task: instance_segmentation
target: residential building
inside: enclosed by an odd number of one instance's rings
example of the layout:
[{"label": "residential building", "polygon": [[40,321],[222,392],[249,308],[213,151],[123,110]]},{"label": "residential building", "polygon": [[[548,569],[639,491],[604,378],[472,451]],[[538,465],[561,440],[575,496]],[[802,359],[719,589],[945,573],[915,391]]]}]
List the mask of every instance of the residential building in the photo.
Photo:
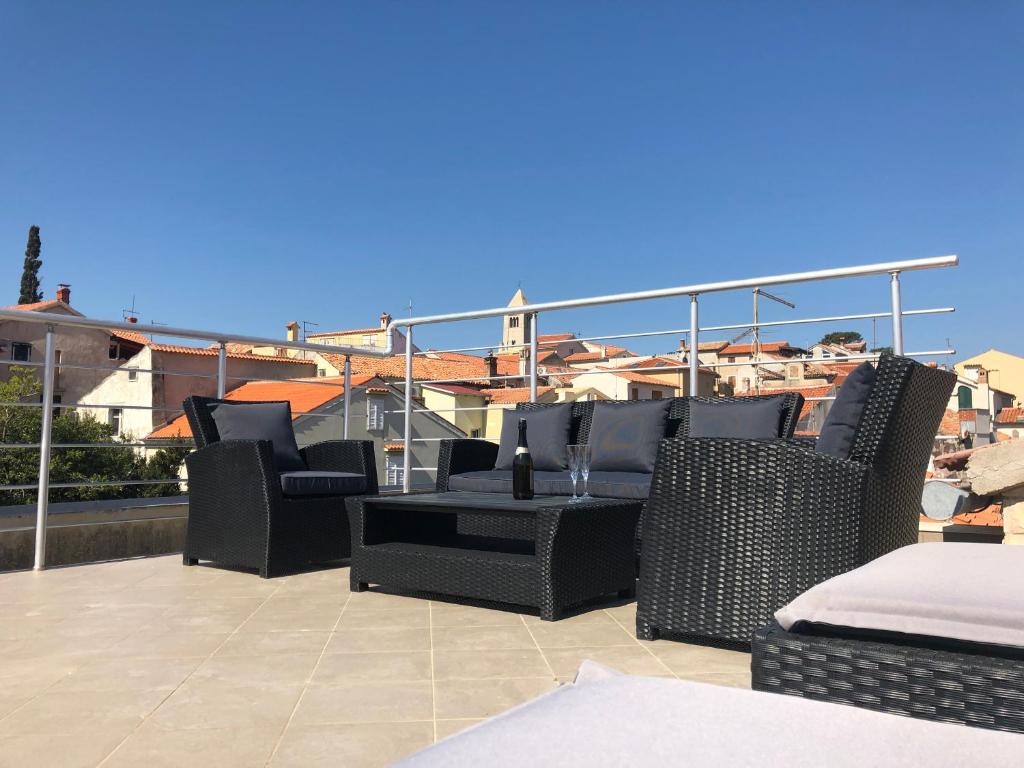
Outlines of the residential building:
[{"label": "residential building", "polygon": [[1010,394],[1014,399],[1013,405],[1024,405],[1024,357],[994,349],[990,349],[980,354],[954,364],[955,371],[962,376],[967,376],[969,369],[984,369],[991,384],[1003,392]]},{"label": "residential building", "polygon": [[[116,370],[79,398],[83,406],[80,410],[114,426],[117,435],[140,439],[182,412],[182,403],[186,397],[193,394],[215,396],[217,391],[216,377],[218,354],[217,349],[156,343],[139,336],[143,343],[137,353],[127,360],[121,361]],[[289,379],[315,376],[315,363],[311,360],[255,354],[248,352],[228,352],[226,356],[226,389],[231,390],[252,379]]]},{"label": "residential building", "polygon": [[[371,374],[352,376],[351,410],[348,439],[373,441],[379,481],[382,485],[401,485],[404,465],[404,443],[401,439],[404,423],[402,390]],[[244,401],[290,401],[297,443],[301,447],[321,441],[341,439],[343,435],[344,387],[342,379],[317,377],[303,380],[245,382],[228,392],[225,399]],[[419,402],[412,416],[412,432],[415,438],[428,440],[412,442],[413,467],[436,467],[439,438],[466,437],[465,433],[437,415],[419,411],[425,406]],[[186,417],[182,414],[147,435],[144,441],[149,449],[156,449],[168,442],[192,436]],[[418,473],[422,475],[412,479],[417,483],[432,482],[432,474]]]},{"label": "residential building", "polygon": [[[392,338],[392,351],[397,355],[405,355],[406,334],[398,329],[387,330],[393,316],[384,311],[380,316],[378,326],[307,334],[305,340],[310,343],[318,344],[361,347],[380,350],[386,348],[389,332]],[[293,321],[286,326],[289,341],[299,341],[299,328],[297,322]]]},{"label": "residential building", "polygon": [[619,400],[642,400],[670,398],[676,396],[675,382],[667,383],[659,378],[642,373],[609,369],[594,369],[583,375],[579,375],[571,380],[570,387],[559,390],[560,395],[558,399],[571,401],[596,399]]},{"label": "residential building", "polygon": [[999,441],[1024,438],[1024,407],[1008,407],[1002,409],[997,415],[994,421],[994,426],[995,438]]},{"label": "residential building", "polygon": [[986,444],[995,440],[994,417],[1005,409],[1010,409],[1014,404],[1014,395],[991,386],[988,370],[976,365],[964,366],[964,373],[957,376],[957,380],[947,408],[958,413],[961,424],[960,435],[969,432],[978,444]]},{"label": "residential building", "polygon": [[[137,353],[148,340],[140,334],[102,329],[62,326],[55,336],[55,354],[57,365],[55,373],[55,403],[79,402],[84,395],[98,385],[109,375],[107,369],[113,370],[124,360]],[[39,323],[5,319],[0,319],[0,356],[10,362],[36,364],[31,368],[40,377],[38,364],[44,362],[46,326]],[[67,316],[83,316],[71,304],[71,287],[66,284],[59,284],[54,299],[27,304],[9,306],[4,309],[50,313]],[[11,365],[0,365],[0,381],[9,380]]]}]

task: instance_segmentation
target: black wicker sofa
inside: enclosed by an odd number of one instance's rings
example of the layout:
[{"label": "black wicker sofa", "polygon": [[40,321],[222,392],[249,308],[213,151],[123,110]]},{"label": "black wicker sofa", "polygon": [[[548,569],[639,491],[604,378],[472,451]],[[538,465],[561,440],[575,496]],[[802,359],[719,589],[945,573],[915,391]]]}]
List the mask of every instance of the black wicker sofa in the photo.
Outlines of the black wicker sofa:
[{"label": "black wicker sofa", "polygon": [[[263,578],[281,575],[311,564],[335,561],[350,557],[350,528],[344,499],[354,495],[375,495],[378,487],[373,445],[370,441],[343,440],[325,441],[298,449],[292,430],[289,402],[257,403],[191,396],[183,404],[198,449],[186,457],[189,485],[189,514],[183,557],[184,565],[194,565],[201,559],[228,566],[256,569]],[[277,421],[277,439],[235,439],[221,433],[213,413],[220,406],[276,407],[286,411],[286,422]]]},{"label": "black wicker sofa", "polygon": [[[511,472],[494,469],[499,450],[498,444],[476,439],[449,439],[440,442],[436,490],[440,492],[452,490],[504,493],[511,493]],[[738,403],[749,405],[755,402],[772,399],[782,401],[779,434],[789,439],[794,433],[804,399],[798,392],[756,397],[679,397],[670,399],[663,437],[667,439],[689,435],[691,403],[698,402],[712,407]],[[591,471],[588,481],[588,491],[593,497],[606,498],[648,499],[651,487],[652,473]],[[459,531],[468,534],[514,538],[530,538],[533,530],[522,521],[467,515],[459,517]],[[596,401],[578,401],[571,404],[571,416],[568,444],[587,444],[590,435]],[[571,495],[573,487],[569,472],[536,472],[535,489],[538,494]],[[538,409],[550,408],[558,404],[524,403],[516,406],[515,412],[523,413]],[[639,555],[643,518],[643,513],[637,527],[636,548]],[[652,401],[623,401],[615,406],[625,408]]]}]

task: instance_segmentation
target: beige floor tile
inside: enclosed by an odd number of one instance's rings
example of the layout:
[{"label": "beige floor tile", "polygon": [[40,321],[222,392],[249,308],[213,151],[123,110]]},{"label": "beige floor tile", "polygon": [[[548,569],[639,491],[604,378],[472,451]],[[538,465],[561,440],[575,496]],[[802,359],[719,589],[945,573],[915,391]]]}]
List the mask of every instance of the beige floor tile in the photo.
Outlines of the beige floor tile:
[{"label": "beige floor tile", "polygon": [[542,678],[479,680],[438,680],[435,684],[435,710],[437,719],[458,719],[487,718],[533,698],[556,687],[555,681],[548,677]]},{"label": "beige floor tile", "polygon": [[78,730],[93,730],[116,729],[126,726],[136,726],[159,705],[167,695],[166,691],[59,691],[51,689],[36,697],[0,721],[0,740],[16,735],[37,734],[53,734],[60,731],[62,726]]},{"label": "beige floor tile", "polygon": [[586,647],[620,645],[635,645],[637,641],[618,624],[590,623],[543,622],[536,624],[531,624],[529,629],[537,643],[542,648]]},{"label": "beige floor tile", "polygon": [[371,590],[370,591],[351,593],[348,608],[364,610],[391,610],[405,607],[412,608],[428,604],[426,600],[416,597]]},{"label": "beige floor tile", "polygon": [[133,657],[126,657],[117,659],[103,658],[88,663],[56,682],[51,690],[60,692],[71,691],[172,690],[182,683],[201,664],[201,659],[195,657],[182,659],[166,658],[157,659]]},{"label": "beige floor tile", "polygon": [[125,722],[85,729],[64,727],[45,733],[19,733],[0,737],[0,768],[93,768],[134,730],[136,724]]},{"label": "beige floor tile", "polygon": [[539,650],[530,649],[496,650],[434,650],[434,675],[436,680],[453,679],[516,678],[552,676],[552,671]]},{"label": "beige floor tile", "polygon": [[457,719],[453,720],[436,720],[436,740],[438,741],[461,732],[474,725],[485,721],[483,719]]},{"label": "beige floor tile", "polygon": [[391,610],[368,610],[353,608],[349,608],[344,611],[338,624],[338,629],[368,629],[398,627],[428,627],[430,620],[430,612],[429,605],[425,604],[420,607],[408,607]]},{"label": "beige floor tile", "polygon": [[560,626],[581,625],[579,624],[614,626],[617,622],[608,614],[604,611],[591,609],[586,611],[564,617],[555,622],[548,622],[542,619],[539,616],[527,615],[522,616],[526,624],[532,626],[537,625],[556,624]]},{"label": "beige floor tile", "polygon": [[315,630],[291,630],[256,633],[238,632],[227,639],[225,643],[217,650],[216,656],[259,656],[273,654],[292,654],[319,653],[323,650],[331,636],[329,631]]},{"label": "beige floor tile", "polygon": [[270,654],[263,656],[214,656],[202,663],[194,672],[190,682],[201,683],[208,680],[230,685],[246,685],[255,682],[268,685],[304,685],[308,681],[319,658],[319,654]]},{"label": "beige floor tile", "polygon": [[333,633],[326,647],[326,653],[351,653],[430,650],[430,631],[426,628],[403,628],[381,628],[370,630],[343,630]]},{"label": "beige floor tile", "polygon": [[349,653],[325,654],[317,667],[311,682],[316,685],[340,685],[352,681],[422,681],[431,679],[431,660],[429,651],[404,652]]},{"label": "beige floor tile", "polygon": [[688,676],[692,674],[723,673],[733,674],[744,673],[749,676],[750,668],[750,653],[667,641],[659,641],[652,643],[643,643],[676,674],[680,676]]},{"label": "beige floor tile", "polygon": [[434,650],[489,650],[512,649],[533,649],[537,647],[525,626],[521,622],[519,626],[446,627],[435,627],[432,632]]},{"label": "beige floor tile", "polygon": [[513,612],[466,606],[455,606],[443,604],[433,603],[431,609],[431,622],[433,627],[510,626],[518,626],[523,624],[519,614]]},{"label": "beige floor tile", "polygon": [[343,610],[343,604],[318,603],[310,605],[304,604],[298,601],[294,604],[274,603],[267,601],[248,618],[238,629],[242,632],[263,632],[275,630],[333,630]]},{"label": "beige floor tile", "polygon": [[723,686],[749,689],[751,686],[751,677],[749,672],[745,673],[736,672],[738,673],[700,673],[684,675],[680,675],[681,679]]},{"label": "beige floor tile", "polygon": [[148,723],[165,730],[208,729],[283,728],[292,712],[302,690],[302,686],[275,686],[255,684],[236,686],[209,680],[194,682],[187,682],[176,690],[149,718]]},{"label": "beige floor tile", "polygon": [[397,760],[430,745],[433,739],[433,725],[429,722],[409,722],[402,723],[335,724],[312,726],[300,726],[293,724],[289,726],[270,765],[274,768],[374,768],[390,765]]},{"label": "beige floor tile", "polygon": [[310,725],[336,723],[424,721],[433,718],[431,682],[373,682],[352,682],[335,686],[311,686],[305,692],[294,714],[293,723],[300,725]]},{"label": "beige floor tile", "polygon": [[146,629],[109,646],[102,654],[109,657],[186,658],[191,657],[207,657],[221,645],[230,636],[226,633],[196,633],[157,629]]},{"label": "beige floor tile", "polygon": [[672,672],[667,666],[639,645],[625,646],[608,646],[561,648],[550,648],[545,650],[544,654],[556,675],[561,678],[573,678],[583,660],[591,660],[626,674],[654,676],[672,676]]},{"label": "beige floor tile", "polygon": [[136,731],[103,763],[102,768],[176,768],[189,765],[202,764],[224,768],[256,768],[265,765],[278,739],[279,731],[273,728],[223,729],[199,729],[168,731],[145,724]]}]

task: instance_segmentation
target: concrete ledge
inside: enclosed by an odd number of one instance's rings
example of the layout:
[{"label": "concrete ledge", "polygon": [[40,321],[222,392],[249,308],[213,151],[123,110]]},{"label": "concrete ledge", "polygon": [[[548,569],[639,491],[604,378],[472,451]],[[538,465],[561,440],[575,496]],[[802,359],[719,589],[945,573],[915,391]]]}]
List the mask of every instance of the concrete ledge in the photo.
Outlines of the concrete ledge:
[{"label": "concrete ledge", "polygon": [[[187,496],[161,498],[60,503],[51,505],[48,521],[46,562],[48,566],[67,565],[172,553],[182,551],[188,514]],[[30,506],[0,508],[0,571],[28,569],[33,566],[35,534],[35,508]]]}]

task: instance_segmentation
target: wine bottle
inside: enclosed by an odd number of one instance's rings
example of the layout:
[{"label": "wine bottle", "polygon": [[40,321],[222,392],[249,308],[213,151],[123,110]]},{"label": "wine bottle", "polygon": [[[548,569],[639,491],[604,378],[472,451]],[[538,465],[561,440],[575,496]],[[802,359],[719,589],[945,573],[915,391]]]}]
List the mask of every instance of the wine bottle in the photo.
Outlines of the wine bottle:
[{"label": "wine bottle", "polygon": [[513,497],[518,500],[528,500],[534,498],[534,475],[533,462],[529,450],[527,440],[527,420],[520,417],[518,428],[518,442],[513,462]]}]

